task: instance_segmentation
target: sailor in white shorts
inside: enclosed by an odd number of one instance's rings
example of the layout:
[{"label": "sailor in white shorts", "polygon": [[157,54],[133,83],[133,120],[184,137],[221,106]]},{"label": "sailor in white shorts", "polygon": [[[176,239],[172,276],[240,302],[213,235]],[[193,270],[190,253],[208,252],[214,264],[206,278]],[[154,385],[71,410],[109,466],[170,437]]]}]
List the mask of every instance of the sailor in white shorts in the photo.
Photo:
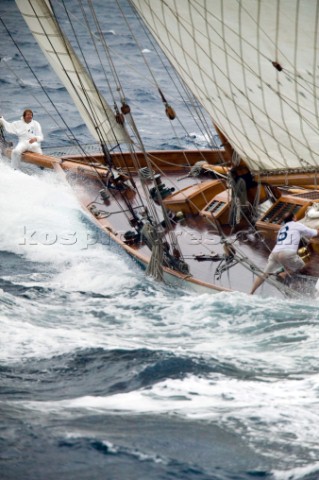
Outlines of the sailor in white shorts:
[{"label": "sailor in white shorts", "polygon": [[33,113],[31,109],[26,109],[23,113],[22,119],[9,123],[2,117],[0,117],[0,123],[8,133],[17,135],[19,140],[11,155],[11,164],[14,169],[20,169],[21,156],[25,151],[29,151],[38,153],[42,153],[41,144],[43,137],[41,126],[37,121],[33,120]]},{"label": "sailor in white shorts", "polygon": [[301,237],[306,237],[310,238],[319,235],[319,230],[309,228],[296,221],[295,215],[291,213],[284,216],[284,224],[280,229],[277,236],[277,242],[270,255],[263,275],[256,278],[250,293],[253,294],[269,275],[282,266],[288,274],[299,271],[306,265],[297,253]]}]

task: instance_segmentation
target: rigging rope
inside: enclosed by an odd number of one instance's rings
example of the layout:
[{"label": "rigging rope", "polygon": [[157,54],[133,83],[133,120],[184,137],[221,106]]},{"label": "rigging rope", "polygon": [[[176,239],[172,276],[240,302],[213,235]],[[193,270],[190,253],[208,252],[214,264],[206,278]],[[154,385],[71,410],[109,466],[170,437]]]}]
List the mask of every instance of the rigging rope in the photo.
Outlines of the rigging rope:
[{"label": "rigging rope", "polygon": [[[163,254],[163,250],[161,253],[160,250],[160,249],[154,247],[154,262],[152,262],[156,265],[159,261],[159,257],[160,259]],[[124,93],[122,87],[120,83],[117,83],[118,87],[116,88],[121,89],[121,91],[124,99]],[[171,229],[169,229],[169,233],[171,236]],[[142,150],[143,149],[143,145],[141,141]],[[158,269],[154,267],[155,272]],[[135,128],[135,124],[133,127],[133,131]],[[152,250],[152,258],[153,256],[153,248]],[[156,241],[155,243],[158,242],[158,237]],[[83,55],[82,49],[81,51],[82,55]],[[150,266],[150,269],[153,269],[153,267],[151,268]],[[65,5],[64,3],[63,1],[63,5]],[[169,218],[168,221],[169,222],[170,222]],[[147,159],[147,154],[146,157]],[[165,217],[165,212],[164,215]],[[173,241],[174,243],[174,238]]]},{"label": "rigging rope", "polygon": [[[41,88],[41,89],[52,106],[67,130],[70,134],[70,139],[76,140],[76,139],[72,132],[60,113],[53,101],[52,101],[45,88],[39,79],[39,78],[25,56],[9,30],[0,15],[0,20],[5,29],[7,33],[10,37],[13,43],[19,52],[25,63]],[[56,121],[46,109],[44,105],[38,98],[31,94],[32,96],[43,109],[47,112],[56,124],[59,128],[60,126]],[[23,81],[16,73],[13,68],[8,65],[8,61],[6,64],[7,68],[14,74],[20,84],[24,85]]]},{"label": "rigging rope", "polygon": [[151,257],[147,268],[146,273],[151,276],[158,281],[163,281],[163,243],[158,231],[155,227],[148,223],[142,227],[141,234],[145,238],[151,249]]},{"label": "rigging rope", "polygon": [[[106,150],[106,139],[101,131],[94,105],[90,98],[83,82],[82,78],[77,70],[74,57],[71,54],[69,46],[65,36],[59,24],[56,20],[55,24],[60,33],[61,39],[63,40],[65,49],[69,54],[69,58],[71,62],[78,81],[81,86],[81,90],[87,102],[87,107],[82,99],[78,96],[78,99],[81,103],[83,108],[91,118],[95,126],[96,132],[99,138],[101,144]],[[95,83],[91,74],[90,69],[85,57],[73,24],[70,19],[70,17],[64,0],[60,0],[63,6],[71,27],[74,36],[86,67],[90,75],[90,78],[95,88],[96,93],[98,96],[105,115],[108,121],[115,139],[116,135],[111,122],[104,105],[103,99],[99,91],[96,87]],[[72,84],[71,78],[63,66],[58,52],[56,52],[49,36],[46,36],[52,48],[55,52],[64,72]],[[50,5],[56,19],[57,17],[51,0],[49,0]],[[41,25],[41,19],[37,17],[40,23]]]},{"label": "rigging rope", "polygon": [[[163,56],[158,52],[159,48],[154,42],[145,25],[141,20],[140,16],[136,10],[134,5],[130,2],[132,8],[135,13],[136,17],[139,21],[139,23],[157,55],[157,57],[173,84],[176,90],[180,96],[184,105],[190,114],[204,137],[206,136],[210,140],[212,145],[216,145],[207,122],[202,110],[200,109],[195,100],[193,95],[185,84],[183,83],[178,75],[173,76],[170,69],[169,70],[163,60]],[[151,68],[143,51],[140,46],[128,21],[122,9],[119,4],[119,0],[116,0],[125,19],[127,25],[137,45],[145,63],[145,64],[149,71],[164,103],[166,103],[165,97],[163,98],[161,92],[162,90]],[[190,135],[183,123],[177,115],[177,120],[179,124],[188,136]],[[175,134],[175,138],[179,139],[179,138],[171,122],[170,122]],[[186,100],[183,94],[182,89],[186,95]],[[196,112],[198,119],[194,114],[194,110]],[[180,86],[178,87],[175,76]],[[194,109],[192,110],[189,104],[191,104]]]}]

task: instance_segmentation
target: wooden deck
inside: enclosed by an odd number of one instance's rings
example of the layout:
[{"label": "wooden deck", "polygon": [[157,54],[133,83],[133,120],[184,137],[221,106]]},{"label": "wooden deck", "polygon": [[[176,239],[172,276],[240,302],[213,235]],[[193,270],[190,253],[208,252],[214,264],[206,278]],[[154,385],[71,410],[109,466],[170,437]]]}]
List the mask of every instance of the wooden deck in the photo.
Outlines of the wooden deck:
[{"label": "wooden deck", "polygon": [[[183,155],[179,154],[179,162],[176,162],[176,151],[172,159],[167,153],[160,161],[160,166],[154,170],[159,184],[167,191],[164,198],[153,202],[160,220],[163,220],[161,201],[169,207],[175,203],[170,215],[172,227],[184,260],[188,266],[188,273],[179,271],[169,267],[164,268],[167,277],[172,283],[176,281],[192,288],[210,291],[232,290],[249,293],[254,277],[254,268],[263,270],[274,241],[274,234],[279,227],[280,221],[271,223],[263,222],[259,225],[262,235],[252,232],[248,223],[242,221],[231,229],[229,225],[231,195],[227,185],[219,180],[208,177],[186,177],[189,170],[182,161]],[[108,172],[104,166],[98,163],[93,168],[82,164],[79,158],[71,157],[59,159],[26,153],[23,160],[47,168],[53,168],[65,174],[68,181],[72,186],[84,209],[95,224],[126,251],[144,265],[148,264],[151,254],[150,248],[142,241],[132,245],[128,244],[125,234],[129,231],[135,231],[131,224],[133,216],[128,207],[128,201],[136,214],[142,218],[148,201],[149,193],[154,187],[154,180],[142,180],[130,164],[126,170],[122,167],[123,180],[127,188],[118,191],[115,183],[109,182],[109,188],[105,188]],[[271,285],[267,281],[259,292],[264,294],[279,297],[283,295],[281,284]],[[309,275],[319,276],[319,266],[318,257],[315,253],[307,266]],[[306,205],[307,200],[292,196],[292,203]],[[235,249],[235,255],[225,255],[225,245]],[[216,199],[224,204],[222,210],[212,204],[212,200]],[[135,189],[130,179],[126,179],[125,174],[129,169],[137,189]],[[163,161],[172,168],[165,168],[165,175],[161,175],[163,165]],[[101,189],[109,196],[107,200],[102,200]],[[163,239],[168,238],[168,232],[163,228]],[[217,154],[213,152],[212,161],[217,161]],[[183,219],[178,218],[180,210],[184,212]],[[266,226],[272,235],[264,235]],[[194,162],[198,161],[198,153],[192,157]],[[212,208],[212,214],[204,208]],[[219,220],[217,226],[215,218]]]}]

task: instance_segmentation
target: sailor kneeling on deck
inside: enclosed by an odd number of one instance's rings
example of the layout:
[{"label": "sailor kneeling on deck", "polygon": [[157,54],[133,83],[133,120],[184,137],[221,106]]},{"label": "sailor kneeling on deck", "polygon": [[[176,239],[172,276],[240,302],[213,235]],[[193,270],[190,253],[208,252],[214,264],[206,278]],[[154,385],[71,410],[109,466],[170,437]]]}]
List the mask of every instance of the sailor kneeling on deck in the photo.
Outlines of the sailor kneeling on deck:
[{"label": "sailor kneeling on deck", "polygon": [[286,270],[285,274],[289,274],[298,272],[306,265],[297,253],[301,236],[311,238],[319,235],[319,230],[309,228],[297,221],[293,213],[288,213],[284,218],[284,224],[280,229],[277,236],[277,241],[275,246],[269,256],[267,264],[263,275],[257,277],[250,293],[253,294],[256,290],[265,280],[268,276],[282,266]]},{"label": "sailor kneeling on deck", "polygon": [[20,168],[21,156],[23,152],[28,151],[38,153],[42,153],[41,146],[40,144],[43,140],[42,130],[39,122],[33,120],[33,113],[31,109],[26,109],[23,113],[23,115],[20,120],[10,123],[6,121],[3,117],[0,117],[0,122],[8,133],[18,135],[18,144],[13,150],[11,156],[11,164],[14,169]]}]

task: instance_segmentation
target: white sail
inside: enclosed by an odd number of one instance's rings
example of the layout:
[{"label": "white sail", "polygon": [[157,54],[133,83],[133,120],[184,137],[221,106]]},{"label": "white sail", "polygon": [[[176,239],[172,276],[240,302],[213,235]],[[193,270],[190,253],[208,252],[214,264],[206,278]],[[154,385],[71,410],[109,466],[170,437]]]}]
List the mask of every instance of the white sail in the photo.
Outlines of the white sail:
[{"label": "white sail", "polygon": [[246,160],[253,169],[282,169],[304,167],[319,167],[319,129],[318,120],[319,72],[319,4],[316,0],[130,0],[179,74],[241,157]]},{"label": "white sail", "polygon": [[106,102],[98,90],[89,74],[84,68],[66,37],[62,33],[52,13],[45,0],[16,0],[17,5],[33,35],[39,44],[49,63],[68,91],[84,121],[93,137],[99,141],[111,144],[125,142],[129,140],[124,128],[116,122],[114,113],[112,109]]}]

